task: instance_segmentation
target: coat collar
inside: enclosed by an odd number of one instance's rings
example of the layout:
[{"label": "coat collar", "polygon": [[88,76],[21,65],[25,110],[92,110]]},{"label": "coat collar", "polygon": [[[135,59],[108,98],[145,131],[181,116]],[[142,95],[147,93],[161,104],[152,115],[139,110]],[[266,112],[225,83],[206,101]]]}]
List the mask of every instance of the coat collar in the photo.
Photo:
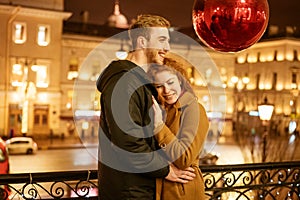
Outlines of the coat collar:
[{"label": "coat collar", "polygon": [[197,101],[197,97],[193,94],[189,92],[184,92],[182,96],[180,96],[180,97],[176,103],[174,104],[173,105],[174,108],[180,109],[184,107],[189,105],[190,104],[195,101]]}]

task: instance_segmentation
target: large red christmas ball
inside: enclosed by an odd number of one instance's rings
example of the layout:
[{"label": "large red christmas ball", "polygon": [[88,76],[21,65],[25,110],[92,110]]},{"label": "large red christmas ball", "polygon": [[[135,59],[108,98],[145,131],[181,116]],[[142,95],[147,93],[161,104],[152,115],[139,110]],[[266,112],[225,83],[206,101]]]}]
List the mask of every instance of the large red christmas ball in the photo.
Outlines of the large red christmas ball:
[{"label": "large red christmas ball", "polygon": [[245,49],[256,43],[262,36],[267,26],[269,18],[269,8],[267,0],[195,0],[192,16],[193,20],[193,26],[200,40],[209,47],[220,52],[237,52]]}]

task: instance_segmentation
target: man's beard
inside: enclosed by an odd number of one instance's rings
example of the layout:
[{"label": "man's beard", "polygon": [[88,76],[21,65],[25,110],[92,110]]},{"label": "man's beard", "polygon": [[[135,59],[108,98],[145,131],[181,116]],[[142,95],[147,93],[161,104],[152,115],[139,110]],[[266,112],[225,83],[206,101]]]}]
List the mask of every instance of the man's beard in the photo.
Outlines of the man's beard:
[{"label": "man's beard", "polygon": [[156,49],[150,48],[152,49],[148,48],[146,53],[148,64],[155,63],[159,64],[163,64],[162,59],[161,61],[158,57],[158,50]]}]

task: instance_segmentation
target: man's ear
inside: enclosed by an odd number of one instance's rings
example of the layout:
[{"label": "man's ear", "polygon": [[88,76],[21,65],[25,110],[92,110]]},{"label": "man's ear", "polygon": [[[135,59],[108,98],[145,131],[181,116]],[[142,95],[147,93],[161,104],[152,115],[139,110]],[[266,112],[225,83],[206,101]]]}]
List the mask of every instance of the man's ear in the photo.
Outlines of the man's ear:
[{"label": "man's ear", "polygon": [[141,36],[140,35],[137,39],[137,46],[141,48],[142,48],[142,49],[147,47],[147,41],[145,37]]}]

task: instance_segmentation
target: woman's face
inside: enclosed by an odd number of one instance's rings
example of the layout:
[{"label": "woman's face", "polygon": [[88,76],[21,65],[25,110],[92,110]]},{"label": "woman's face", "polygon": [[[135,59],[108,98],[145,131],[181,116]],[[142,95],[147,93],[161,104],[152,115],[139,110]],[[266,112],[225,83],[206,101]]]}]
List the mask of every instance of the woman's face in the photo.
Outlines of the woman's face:
[{"label": "woman's face", "polygon": [[181,84],[177,76],[173,72],[169,71],[163,71],[156,73],[154,79],[155,85],[158,92],[165,100],[167,104],[173,104],[177,101],[180,96],[182,91],[181,86]]}]

